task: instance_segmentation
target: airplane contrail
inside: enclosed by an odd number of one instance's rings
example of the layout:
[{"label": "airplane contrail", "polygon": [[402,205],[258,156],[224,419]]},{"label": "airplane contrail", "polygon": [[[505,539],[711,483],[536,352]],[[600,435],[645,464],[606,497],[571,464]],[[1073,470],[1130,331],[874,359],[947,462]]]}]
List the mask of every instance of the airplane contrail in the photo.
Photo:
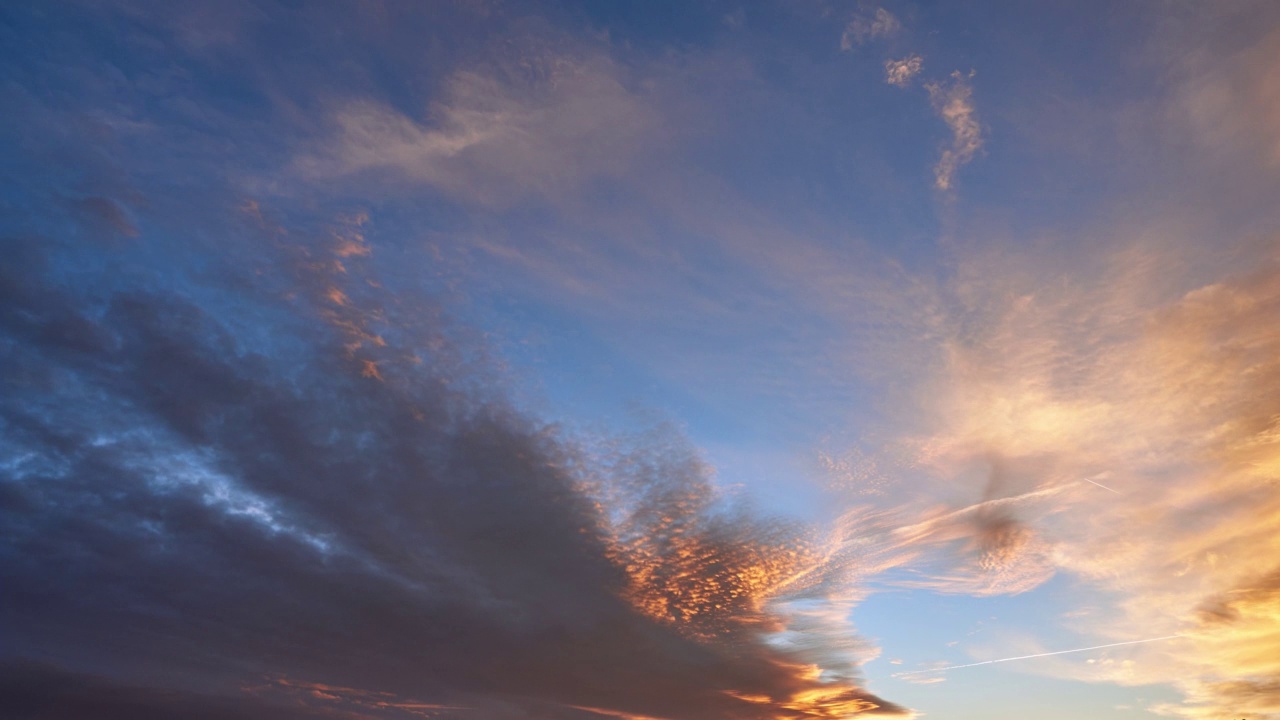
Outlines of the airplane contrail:
[{"label": "airplane contrail", "polygon": [[1122,494],[1117,491],[1113,489],[1101,484],[1087,478],[1084,478],[1085,481],[1095,485],[1101,488],[1112,492],[1118,494]]},{"label": "airplane contrail", "polygon": [[954,669],[972,667],[984,665],[1070,653],[1080,652],[1120,646],[1152,642],[1184,637],[1180,635],[1170,635],[1161,637],[1114,643],[1096,646],[1035,654],[1031,655],[1005,658],[985,661],[976,663],[947,666],[938,668],[901,672],[892,674],[891,677],[896,677],[933,672],[940,672]]}]

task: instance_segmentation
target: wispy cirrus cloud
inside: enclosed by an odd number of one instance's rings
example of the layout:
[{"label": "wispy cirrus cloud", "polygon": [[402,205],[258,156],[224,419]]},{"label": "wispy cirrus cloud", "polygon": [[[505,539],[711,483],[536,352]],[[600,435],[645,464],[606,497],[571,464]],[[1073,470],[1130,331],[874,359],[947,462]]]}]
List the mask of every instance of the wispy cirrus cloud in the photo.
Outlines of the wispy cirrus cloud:
[{"label": "wispy cirrus cloud", "polygon": [[874,11],[866,12],[860,12],[847,24],[841,35],[841,49],[847,51],[874,39],[890,37],[901,31],[902,25],[899,19],[884,7],[877,7]]},{"label": "wispy cirrus cloud", "polygon": [[543,51],[510,64],[457,71],[447,82],[444,96],[418,118],[372,100],[353,100],[339,105],[331,115],[332,134],[296,159],[297,170],[315,179],[338,179],[374,171],[390,172],[401,179],[430,186],[460,201],[489,206],[504,206],[523,200],[561,200],[579,193],[589,181],[622,176],[660,127],[660,118],[640,87],[634,87],[624,71],[601,53],[585,53],[580,56]]}]

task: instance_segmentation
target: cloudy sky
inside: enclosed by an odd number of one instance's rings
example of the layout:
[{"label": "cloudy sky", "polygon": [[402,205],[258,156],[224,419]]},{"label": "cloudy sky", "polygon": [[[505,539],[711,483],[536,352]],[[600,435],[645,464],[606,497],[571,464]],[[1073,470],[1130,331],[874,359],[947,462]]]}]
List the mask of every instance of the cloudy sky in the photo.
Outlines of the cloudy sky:
[{"label": "cloudy sky", "polygon": [[854,718],[1280,719],[1280,3],[1003,2],[439,0],[78,2],[6,3],[0,25],[0,716],[27,719],[827,720]]}]

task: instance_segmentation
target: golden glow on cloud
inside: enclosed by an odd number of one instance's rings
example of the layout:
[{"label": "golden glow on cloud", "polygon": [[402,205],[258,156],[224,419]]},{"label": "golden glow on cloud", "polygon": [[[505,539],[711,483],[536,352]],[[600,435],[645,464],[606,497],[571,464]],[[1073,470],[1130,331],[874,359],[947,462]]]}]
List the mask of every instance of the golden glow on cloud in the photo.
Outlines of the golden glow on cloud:
[{"label": "golden glow on cloud", "polygon": [[[733,692],[728,693],[744,702],[767,707],[771,720],[835,720],[863,715],[880,716],[911,717],[911,714],[894,711],[877,712],[882,708],[855,688],[837,683],[827,683],[799,691],[786,698],[777,699],[765,696]],[[801,674],[801,678],[817,680],[817,673]]]},{"label": "golden glow on cloud", "polygon": [[616,557],[622,562],[630,579],[629,601],[647,615],[671,624],[692,637],[711,639],[743,625],[767,623],[763,605],[803,569],[810,556],[803,548],[791,544],[734,546],[700,537],[700,532],[678,527],[675,518],[663,517],[658,525],[643,533],[630,533],[615,546]]},{"label": "golden glow on cloud", "polygon": [[[878,702],[857,684],[853,668],[868,655],[849,625],[849,614],[856,600],[840,594],[857,592],[843,575],[848,565],[846,538],[838,534],[821,542],[799,536],[787,526],[763,521],[724,508],[710,477],[710,471],[690,450],[673,452],[667,445],[670,460],[662,461],[648,452],[619,450],[612,467],[618,473],[605,487],[595,488],[611,549],[610,556],[626,573],[628,581],[623,597],[638,610],[699,642],[731,647],[739,637],[758,641],[767,636],[805,638],[795,650],[770,661],[779,679],[790,690],[778,697],[744,689],[725,690],[730,696],[761,707],[766,717],[777,719],[841,718],[870,714],[910,717],[910,713]],[[641,447],[664,446],[650,441]]]},{"label": "golden glow on cloud", "polygon": [[[926,411],[936,422],[934,431],[908,442],[935,484],[928,497],[968,486],[982,501],[959,510],[930,509],[922,519],[893,531],[882,545],[891,565],[924,568],[918,587],[975,594],[1028,591],[1057,572],[1071,573],[1119,602],[1066,619],[1076,629],[1115,641],[1180,634],[1189,640],[1134,648],[1125,663],[1047,664],[1056,675],[1126,684],[1171,683],[1185,692],[1188,704],[1156,708],[1163,714],[1186,718],[1271,717],[1280,711],[1280,506],[1280,259],[1274,244],[1262,252],[1252,272],[1198,287],[1159,304],[1133,279],[1102,278],[1095,284],[1038,278],[1038,287],[992,281],[989,294],[971,297],[966,333],[947,340],[942,372],[927,388]],[[1022,277],[1007,261],[970,269],[993,278]]]}]

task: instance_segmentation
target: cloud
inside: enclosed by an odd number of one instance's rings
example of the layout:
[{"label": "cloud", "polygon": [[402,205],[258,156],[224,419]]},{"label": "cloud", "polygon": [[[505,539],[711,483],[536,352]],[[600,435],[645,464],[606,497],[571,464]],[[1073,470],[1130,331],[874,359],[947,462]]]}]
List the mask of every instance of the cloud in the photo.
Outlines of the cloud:
[{"label": "cloud", "polygon": [[907,87],[920,72],[922,68],[923,58],[916,53],[897,60],[886,60],[884,64],[886,73],[886,83],[900,87]]},{"label": "cloud", "polygon": [[[89,269],[73,284],[58,275],[87,253],[82,243],[15,240],[0,280],[0,344],[10,361],[5,375],[0,507],[8,518],[0,548],[5,658],[40,658],[58,673],[92,676],[71,706],[15,680],[0,703],[27,702],[45,714],[101,707],[103,715],[163,716],[199,704],[205,717],[276,717],[282,703],[302,717],[349,713],[382,717],[585,718],[590,707],[626,716],[678,719],[757,716],[824,718],[858,713],[909,714],[857,685],[855,654],[827,674],[812,669],[831,646],[782,612],[823,574],[827,559],[798,528],[724,506],[705,465],[682,438],[668,431],[588,445],[511,407],[484,351],[430,299],[383,291],[366,271],[377,254],[364,214],[340,218],[316,234],[280,228],[260,205],[249,203],[226,221],[240,227],[211,257],[173,246],[164,283],[145,275],[100,275]],[[765,639],[783,630],[810,643],[784,648]],[[256,260],[247,268],[237,262],[251,246]]]},{"label": "cloud", "polygon": [[[956,308],[935,381],[922,390],[935,429],[910,441],[920,464],[936,476],[935,490],[968,487],[981,501],[958,510],[924,510],[925,520],[897,529],[901,544],[889,544],[888,565],[918,572],[920,587],[975,594],[1027,590],[1059,572],[1093,589],[1102,608],[1073,615],[1069,625],[1106,643],[1177,634],[1183,639],[1128,648],[1120,660],[1087,664],[1041,660],[1037,671],[1079,680],[1133,684],[1172,682],[1188,697],[1184,705],[1160,705],[1160,712],[1180,717],[1275,716],[1280,585],[1273,549],[1280,524],[1280,429],[1280,325],[1280,260],[1274,240],[1249,253],[1254,270],[1221,275],[1214,283],[1192,280],[1215,272],[1200,266],[1175,280],[1166,265],[1150,263],[1151,253],[1169,254],[1142,246],[1111,251],[1093,277],[1083,278],[1032,259],[993,256],[967,261],[957,275]],[[984,572],[1011,578],[1009,583],[980,584]],[[1099,477],[1113,493],[1084,481]]]},{"label": "cloud", "polygon": [[296,159],[295,168],[317,181],[385,171],[400,179],[429,186],[459,200],[486,206],[504,206],[528,199],[559,201],[581,190],[586,182],[623,175],[659,129],[659,118],[642,88],[633,87],[623,70],[602,54],[585,52],[579,56],[545,51],[512,63],[456,71],[446,82],[443,95],[422,118],[412,117],[379,101],[354,99],[341,104],[331,113],[332,134]]},{"label": "cloud", "polygon": [[901,22],[894,15],[884,8],[876,8],[872,14],[860,13],[849,22],[841,36],[841,49],[848,52],[856,45],[861,45],[873,39],[889,37],[899,32],[902,28]]},{"label": "cloud", "polygon": [[940,158],[934,169],[936,187],[944,191],[952,189],[955,173],[972,159],[983,144],[981,129],[972,100],[972,86],[969,81],[974,76],[971,71],[967,76],[957,71],[952,73],[950,83],[929,82],[925,86],[935,109],[952,131],[952,141],[950,147],[944,149]]}]

